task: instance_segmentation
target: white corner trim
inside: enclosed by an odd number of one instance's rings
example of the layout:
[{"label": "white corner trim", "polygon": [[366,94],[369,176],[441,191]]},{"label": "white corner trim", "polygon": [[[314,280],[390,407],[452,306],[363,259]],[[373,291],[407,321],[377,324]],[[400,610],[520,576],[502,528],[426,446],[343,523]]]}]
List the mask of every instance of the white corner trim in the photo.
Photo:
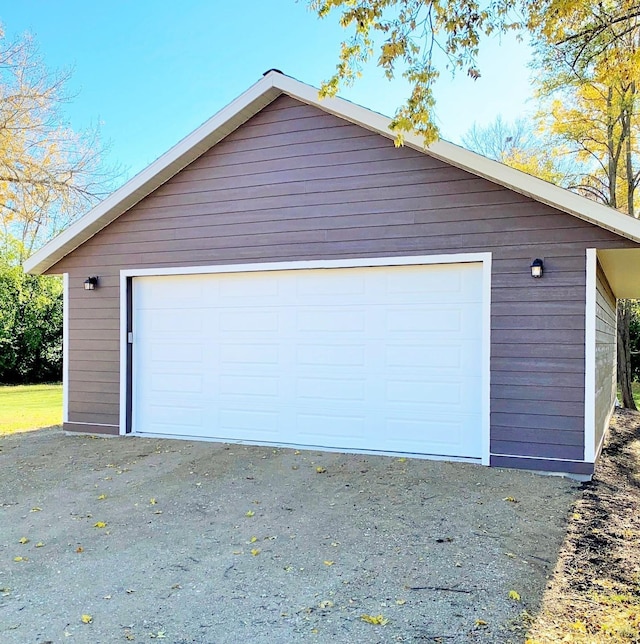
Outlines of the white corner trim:
[{"label": "white corner trim", "polygon": [[490,357],[491,353],[491,297],[492,275],[492,253],[486,253],[483,262],[482,309],[482,373],[481,377],[482,401],[482,465],[490,466],[490,393],[491,371]]},{"label": "white corner trim", "polygon": [[[482,454],[481,461],[483,465],[490,465],[490,381],[491,329],[491,286],[492,252],[486,252],[418,256],[400,256],[327,260],[320,260],[201,266],[120,269],[120,435],[125,434],[127,415],[127,279],[132,277],[186,275],[270,271],[326,269],[339,268],[470,263],[481,263],[483,272],[482,283],[482,364],[481,382],[482,402]],[[132,373],[132,396],[134,395],[136,374]],[[131,433],[135,433],[134,426]]]},{"label": "white corner trim", "polygon": [[69,329],[69,273],[63,273],[63,327],[62,350],[63,354],[62,377],[63,405],[63,423],[69,422]]},{"label": "white corner trim", "polygon": [[127,300],[127,277],[122,270],[120,273],[120,384],[119,407],[119,435],[126,435],[127,419],[127,375],[128,370],[127,353],[127,317],[128,313]]},{"label": "white corner trim", "polygon": [[584,461],[591,463],[595,462],[596,441],[595,412],[596,401],[595,396],[596,342],[596,303],[597,281],[597,249],[589,248],[586,252],[585,343],[585,378],[584,393],[585,397],[584,418]]}]

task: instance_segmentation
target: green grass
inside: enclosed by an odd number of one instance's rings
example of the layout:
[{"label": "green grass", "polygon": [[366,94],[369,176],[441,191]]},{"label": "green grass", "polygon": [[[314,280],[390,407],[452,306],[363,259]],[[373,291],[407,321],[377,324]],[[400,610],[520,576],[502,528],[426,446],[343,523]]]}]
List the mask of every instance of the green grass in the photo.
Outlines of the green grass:
[{"label": "green grass", "polygon": [[[640,382],[634,381],[632,383],[632,391],[634,400],[636,404],[636,406],[640,411]],[[618,401],[622,402],[622,398],[620,389],[618,386],[617,393]]]},{"label": "green grass", "polygon": [[58,384],[47,385],[0,386],[0,436],[22,431],[26,431],[59,424],[62,422],[62,385]]}]

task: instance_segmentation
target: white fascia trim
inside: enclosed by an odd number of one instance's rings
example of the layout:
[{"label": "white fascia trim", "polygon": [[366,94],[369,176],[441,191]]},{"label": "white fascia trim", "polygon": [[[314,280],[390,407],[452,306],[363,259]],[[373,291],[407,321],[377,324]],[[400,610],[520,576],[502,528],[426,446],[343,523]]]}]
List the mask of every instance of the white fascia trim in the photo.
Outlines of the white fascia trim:
[{"label": "white fascia trim", "polygon": [[[395,139],[395,133],[390,130],[390,118],[340,98],[320,99],[316,88],[272,70],[246,91],[141,172],[23,263],[25,271],[36,274],[42,273],[154,190],[274,100],[282,93],[391,139]],[[537,178],[442,140],[436,142],[425,149],[422,137],[414,133],[407,133],[404,137],[405,145],[484,178],[640,243],[640,222],[621,213]]]},{"label": "white fascia trim", "polygon": [[185,167],[279,96],[282,92],[275,88],[273,74],[269,74],[260,80],[126,183],[24,262],[23,266],[26,273],[40,274],[102,229]]},{"label": "white fascia trim", "polygon": [[597,281],[597,254],[596,249],[588,248],[586,252],[585,342],[585,379],[584,392],[585,396],[584,419],[584,461],[591,463],[595,462],[596,441],[595,412],[596,401],[595,395],[596,343],[596,303]]},{"label": "white fascia trim", "polygon": [[[127,392],[126,384],[127,368],[127,278],[132,277],[182,275],[293,270],[332,269],[340,268],[467,263],[482,263],[483,276],[482,289],[482,373],[481,377],[482,403],[482,452],[481,461],[483,465],[490,465],[490,374],[491,310],[491,276],[492,254],[488,252],[474,253],[446,254],[422,256],[400,256],[346,259],[281,262],[181,267],[172,267],[121,269],[120,275],[120,434],[124,434],[126,426]],[[132,379],[135,384],[135,372]]]},{"label": "white fascia trim", "polygon": [[[640,222],[614,209],[595,202],[562,188],[446,141],[439,140],[425,148],[423,138],[413,132],[404,134],[404,144],[428,155],[501,185],[589,222],[640,243]],[[278,75],[277,86],[290,96],[317,107],[389,138],[395,139],[395,134],[389,127],[391,118],[340,98],[319,99],[317,89],[289,77]]]},{"label": "white fascia trim", "polygon": [[69,422],[69,329],[69,273],[63,273],[63,328],[62,349],[63,353],[62,378],[63,406],[63,423]]},{"label": "white fascia trim", "polygon": [[120,384],[119,407],[119,435],[126,435],[127,419],[127,372],[128,368],[127,359],[128,348],[127,327],[128,306],[127,277],[124,270],[120,274]]}]

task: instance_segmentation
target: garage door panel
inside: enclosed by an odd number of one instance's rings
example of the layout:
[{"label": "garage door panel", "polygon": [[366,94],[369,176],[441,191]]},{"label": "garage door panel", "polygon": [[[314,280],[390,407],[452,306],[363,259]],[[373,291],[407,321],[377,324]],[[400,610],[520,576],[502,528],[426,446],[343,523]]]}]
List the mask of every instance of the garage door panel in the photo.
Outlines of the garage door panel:
[{"label": "garage door panel", "polygon": [[214,438],[218,440],[255,442],[481,458],[481,392],[482,328],[481,263],[438,266],[404,266],[324,270],[303,270],[134,278],[134,378],[133,431],[140,433]]}]

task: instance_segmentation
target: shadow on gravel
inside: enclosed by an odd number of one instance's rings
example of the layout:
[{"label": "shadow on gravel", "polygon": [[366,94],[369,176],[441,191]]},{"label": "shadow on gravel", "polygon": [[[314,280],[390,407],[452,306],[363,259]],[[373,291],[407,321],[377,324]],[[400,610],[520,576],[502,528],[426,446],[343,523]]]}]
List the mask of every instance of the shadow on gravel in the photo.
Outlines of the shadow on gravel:
[{"label": "shadow on gravel", "polygon": [[582,485],[582,491],[575,505],[553,580],[544,598],[542,611],[531,631],[532,642],[545,644],[559,641],[572,642],[640,642],[640,413],[619,409],[612,420],[610,433],[592,481]]}]

